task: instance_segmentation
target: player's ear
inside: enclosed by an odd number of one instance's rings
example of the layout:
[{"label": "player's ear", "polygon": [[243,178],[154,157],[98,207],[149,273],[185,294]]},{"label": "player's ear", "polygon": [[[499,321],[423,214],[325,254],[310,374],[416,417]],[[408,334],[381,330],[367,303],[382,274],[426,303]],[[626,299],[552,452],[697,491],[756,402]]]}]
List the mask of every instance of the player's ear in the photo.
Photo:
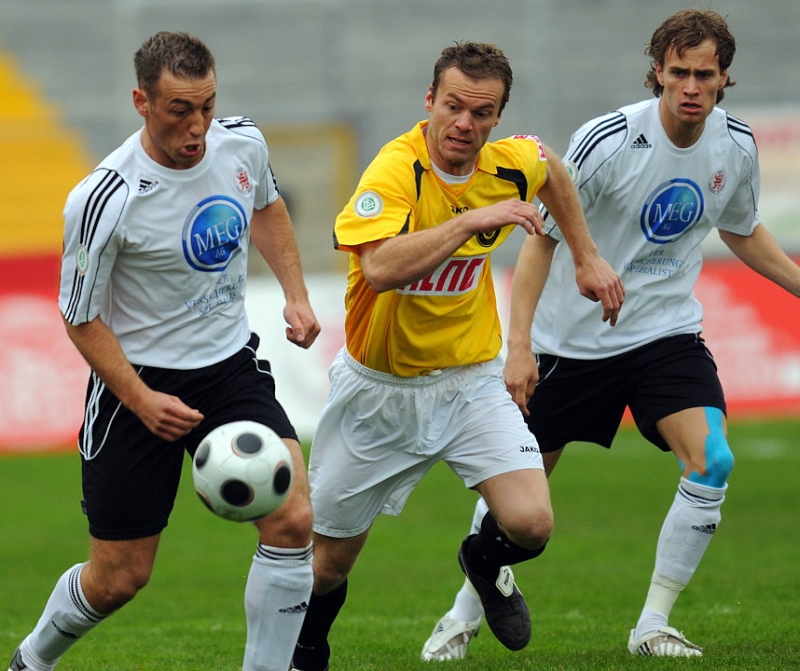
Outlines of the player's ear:
[{"label": "player's ear", "polygon": [[664,85],[663,68],[661,64],[657,61],[653,63],[653,71],[655,72],[656,78],[659,84],[663,87]]},{"label": "player's ear", "polygon": [[136,110],[141,116],[146,117],[149,111],[149,100],[146,94],[142,89],[137,88],[133,90],[132,98],[133,96],[133,103]]},{"label": "player's ear", "polygon": [[430,113],[432,109],[433,101],[433,93],[432,86],[429,86],[425,98],[424,103],[424,107],[426,112]]}]

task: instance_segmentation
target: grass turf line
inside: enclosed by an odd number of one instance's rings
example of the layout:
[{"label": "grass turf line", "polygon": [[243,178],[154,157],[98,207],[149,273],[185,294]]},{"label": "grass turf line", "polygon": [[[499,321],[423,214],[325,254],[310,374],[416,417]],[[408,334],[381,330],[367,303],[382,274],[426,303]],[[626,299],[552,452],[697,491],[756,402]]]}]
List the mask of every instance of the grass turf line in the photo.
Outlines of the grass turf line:
[{"label": "grass turf line", "polygon": [[[556,518],[554,537],[543,557],[515,569],[518,582],[531,607],[534,633],[530,646],[515,654],[504,649],[485,628],[473,643],[467,660],[443,665],[457,671],[507,671],[675,669],[676,660],[630,657],[625,648],[629,629],[634,625],[647,589],[658,531],[677,488],[678,470],[673,458],[646,443],[633,429],[624,428],[611,452],[583,444],[569,446],[550,482]],[[693,582],[678,601],[670,622],[706,649],[704,658],[678,661],[682,668],[766,671],[800,668],[800,606],[798,576],[800,549],[795,517],[800,507],[798,438],[800,422],[732,422],[728,433],[737,459],[719,529]],[[214,518],[193,494],[188,468],[170,525],[165,531],[151,583],[134,601],[97,628],[63,658],[58,671],[109,669],[116,671],[234,671],[240,669],[245,631],[242,595],[256,536],[250,528]],[[419,661],[420,648],[438,617],[446,611],[463,579],[454,556],[468,528],[475,497],[441,464],[422,481],[399,518],[381,517],[352,575],[349,598],[332,632],[333,671],[430,671],[432,664]],[[21,637],[32,627],[57,577],[70,565],[84,559],[88,548],[85,521],[80,513],[79,463],[75,454],[0,457],[0,666],[8,661]]]}]

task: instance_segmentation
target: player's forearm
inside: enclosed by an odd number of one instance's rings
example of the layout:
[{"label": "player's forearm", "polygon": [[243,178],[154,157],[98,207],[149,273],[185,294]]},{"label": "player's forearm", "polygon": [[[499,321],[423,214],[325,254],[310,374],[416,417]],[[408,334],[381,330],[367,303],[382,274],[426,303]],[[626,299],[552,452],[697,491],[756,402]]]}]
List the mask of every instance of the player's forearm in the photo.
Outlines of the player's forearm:
[{"label": "player's forearm", "polygon": [[719,232],[721,238],[725,243],[745,264],[758,273],[796,296],[800,296],[800,268],[780,247],[776,239],[762,224],[758,224],[750,236],[744,236],[721,230]]},{"label": "player's forearm", "polygon": [[117,338],[110,329],[100,318],[96,317],[93,321],[77,325],[64,321],[69,338],[91,368],[126,407],[133,409],[141,397],[150,390],[139,377],[125,355]]},{"label": "player's forearm", "polygon": [[424,278],[436,269],[469,239],[472,233],[460,215],[445,223],[422,231],[401,235],[374,243],[362,245],[360,257],[364,276],[374,291],[381,292],[402,287]]},{"label": "player's forearm", "polygon": [[537,194],[557,224],[571,252],[576,267],[588,261],[593,261],[599,254],[595,243],[590,234],[585,218],[578,194],[566,170],[560,162],[556,163],[549,161],[548,170],[548,178],[546,182]]}]

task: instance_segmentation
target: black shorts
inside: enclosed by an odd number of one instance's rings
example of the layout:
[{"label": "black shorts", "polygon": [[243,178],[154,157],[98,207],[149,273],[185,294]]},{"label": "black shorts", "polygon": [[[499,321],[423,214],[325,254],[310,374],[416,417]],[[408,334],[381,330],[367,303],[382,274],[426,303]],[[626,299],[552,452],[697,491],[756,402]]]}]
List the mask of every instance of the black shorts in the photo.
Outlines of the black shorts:
[{"label": "black shorts", "polygon": [[539,355],[539,381],[528,405],[530,416],[525,419],[536,437],[542,452],[556,451],[572,441],[593,442],[609,448],[618,429],[626,407],[630,408],[637,426],[644,437],[664,451],[669,451],[669,447],[656,429],[656,421],[678,411],[696,407],[715,407],[726,413],[726,403],[714,360],[700,335],[688,334],[664,338],[619,355],[595,360],[568,359],[549,355]]},{"label": "black shorts", "polygon": [[254,420],[269,426],[281,437],[297,439],[297,435],[284,410],[275,397],[275,385],[268,361],[257,359],[258,338],[254,333],[247,346],[226,360],[204,368],[185,371],[142,366],[137,372],[150,388],[179,397],[187,405],[203,413],[204,421],[188,435],[174,442],[168,442],[155,437],[134,414],[127,410],[94,374],[90,378],[87,396],[86,413],[79,440],[82,463],[84,509],[88,517],[91,536],[105,540],[123,540],[140,538],[158,534],[166,527],[178,489],[185,453],[192,456],[203,437],[216,427],[236,420]]}]

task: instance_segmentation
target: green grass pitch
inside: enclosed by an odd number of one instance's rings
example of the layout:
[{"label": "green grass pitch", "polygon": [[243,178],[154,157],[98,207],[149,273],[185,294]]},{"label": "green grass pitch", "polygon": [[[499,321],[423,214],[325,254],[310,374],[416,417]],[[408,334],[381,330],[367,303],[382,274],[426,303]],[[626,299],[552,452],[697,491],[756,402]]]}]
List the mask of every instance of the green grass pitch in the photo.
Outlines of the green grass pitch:
[{"label": "green grass pitch", "polygon": [[[332,671],[430,671],[431,667],[465,671],[544,671],[701,669],[755,671],[800,669],[800,450],[800,421],[734,422],[728,432],[737,459],[719,529],[693,582],[677,602],[670,622],[706,648],[704,658],[681,660],[630,657],[624,645],[642,604],[652,570],[657,534],[676,489],[679,471],[672,458],[646,443],[633,429],[624,428],[610,453],[593,445],[570,445],[550,481],[556,517],[555,533],[546,554],[514,571],[533,613],[534,639],[524,651],[506,651],[485,628],[473,643],[467,660],[440,664],[419,662],[419,650],[438,617],[448,608],[463,579],[456,562],[456,550],[469,525],[474,497],[443,465],[436,466],[414,493],[400,518],[381,517],[351,577],[349,598],[332,631]],[[63,658],[58,671],[233,671],[240,670],[245,631],[242,594],[256,538],[251,528],[214,518],[193,494],[188,468],[176,509],[165,532],[151,583],[134,601],[90,634]],[[85,524],[79,510],[80,488],[77,456],[63,453],[49,456],[1,456],[0,460],[0,666],[4,669],[21,637],[33,626],[56,579],[66,567],[85,559],[88,545]]]}]

